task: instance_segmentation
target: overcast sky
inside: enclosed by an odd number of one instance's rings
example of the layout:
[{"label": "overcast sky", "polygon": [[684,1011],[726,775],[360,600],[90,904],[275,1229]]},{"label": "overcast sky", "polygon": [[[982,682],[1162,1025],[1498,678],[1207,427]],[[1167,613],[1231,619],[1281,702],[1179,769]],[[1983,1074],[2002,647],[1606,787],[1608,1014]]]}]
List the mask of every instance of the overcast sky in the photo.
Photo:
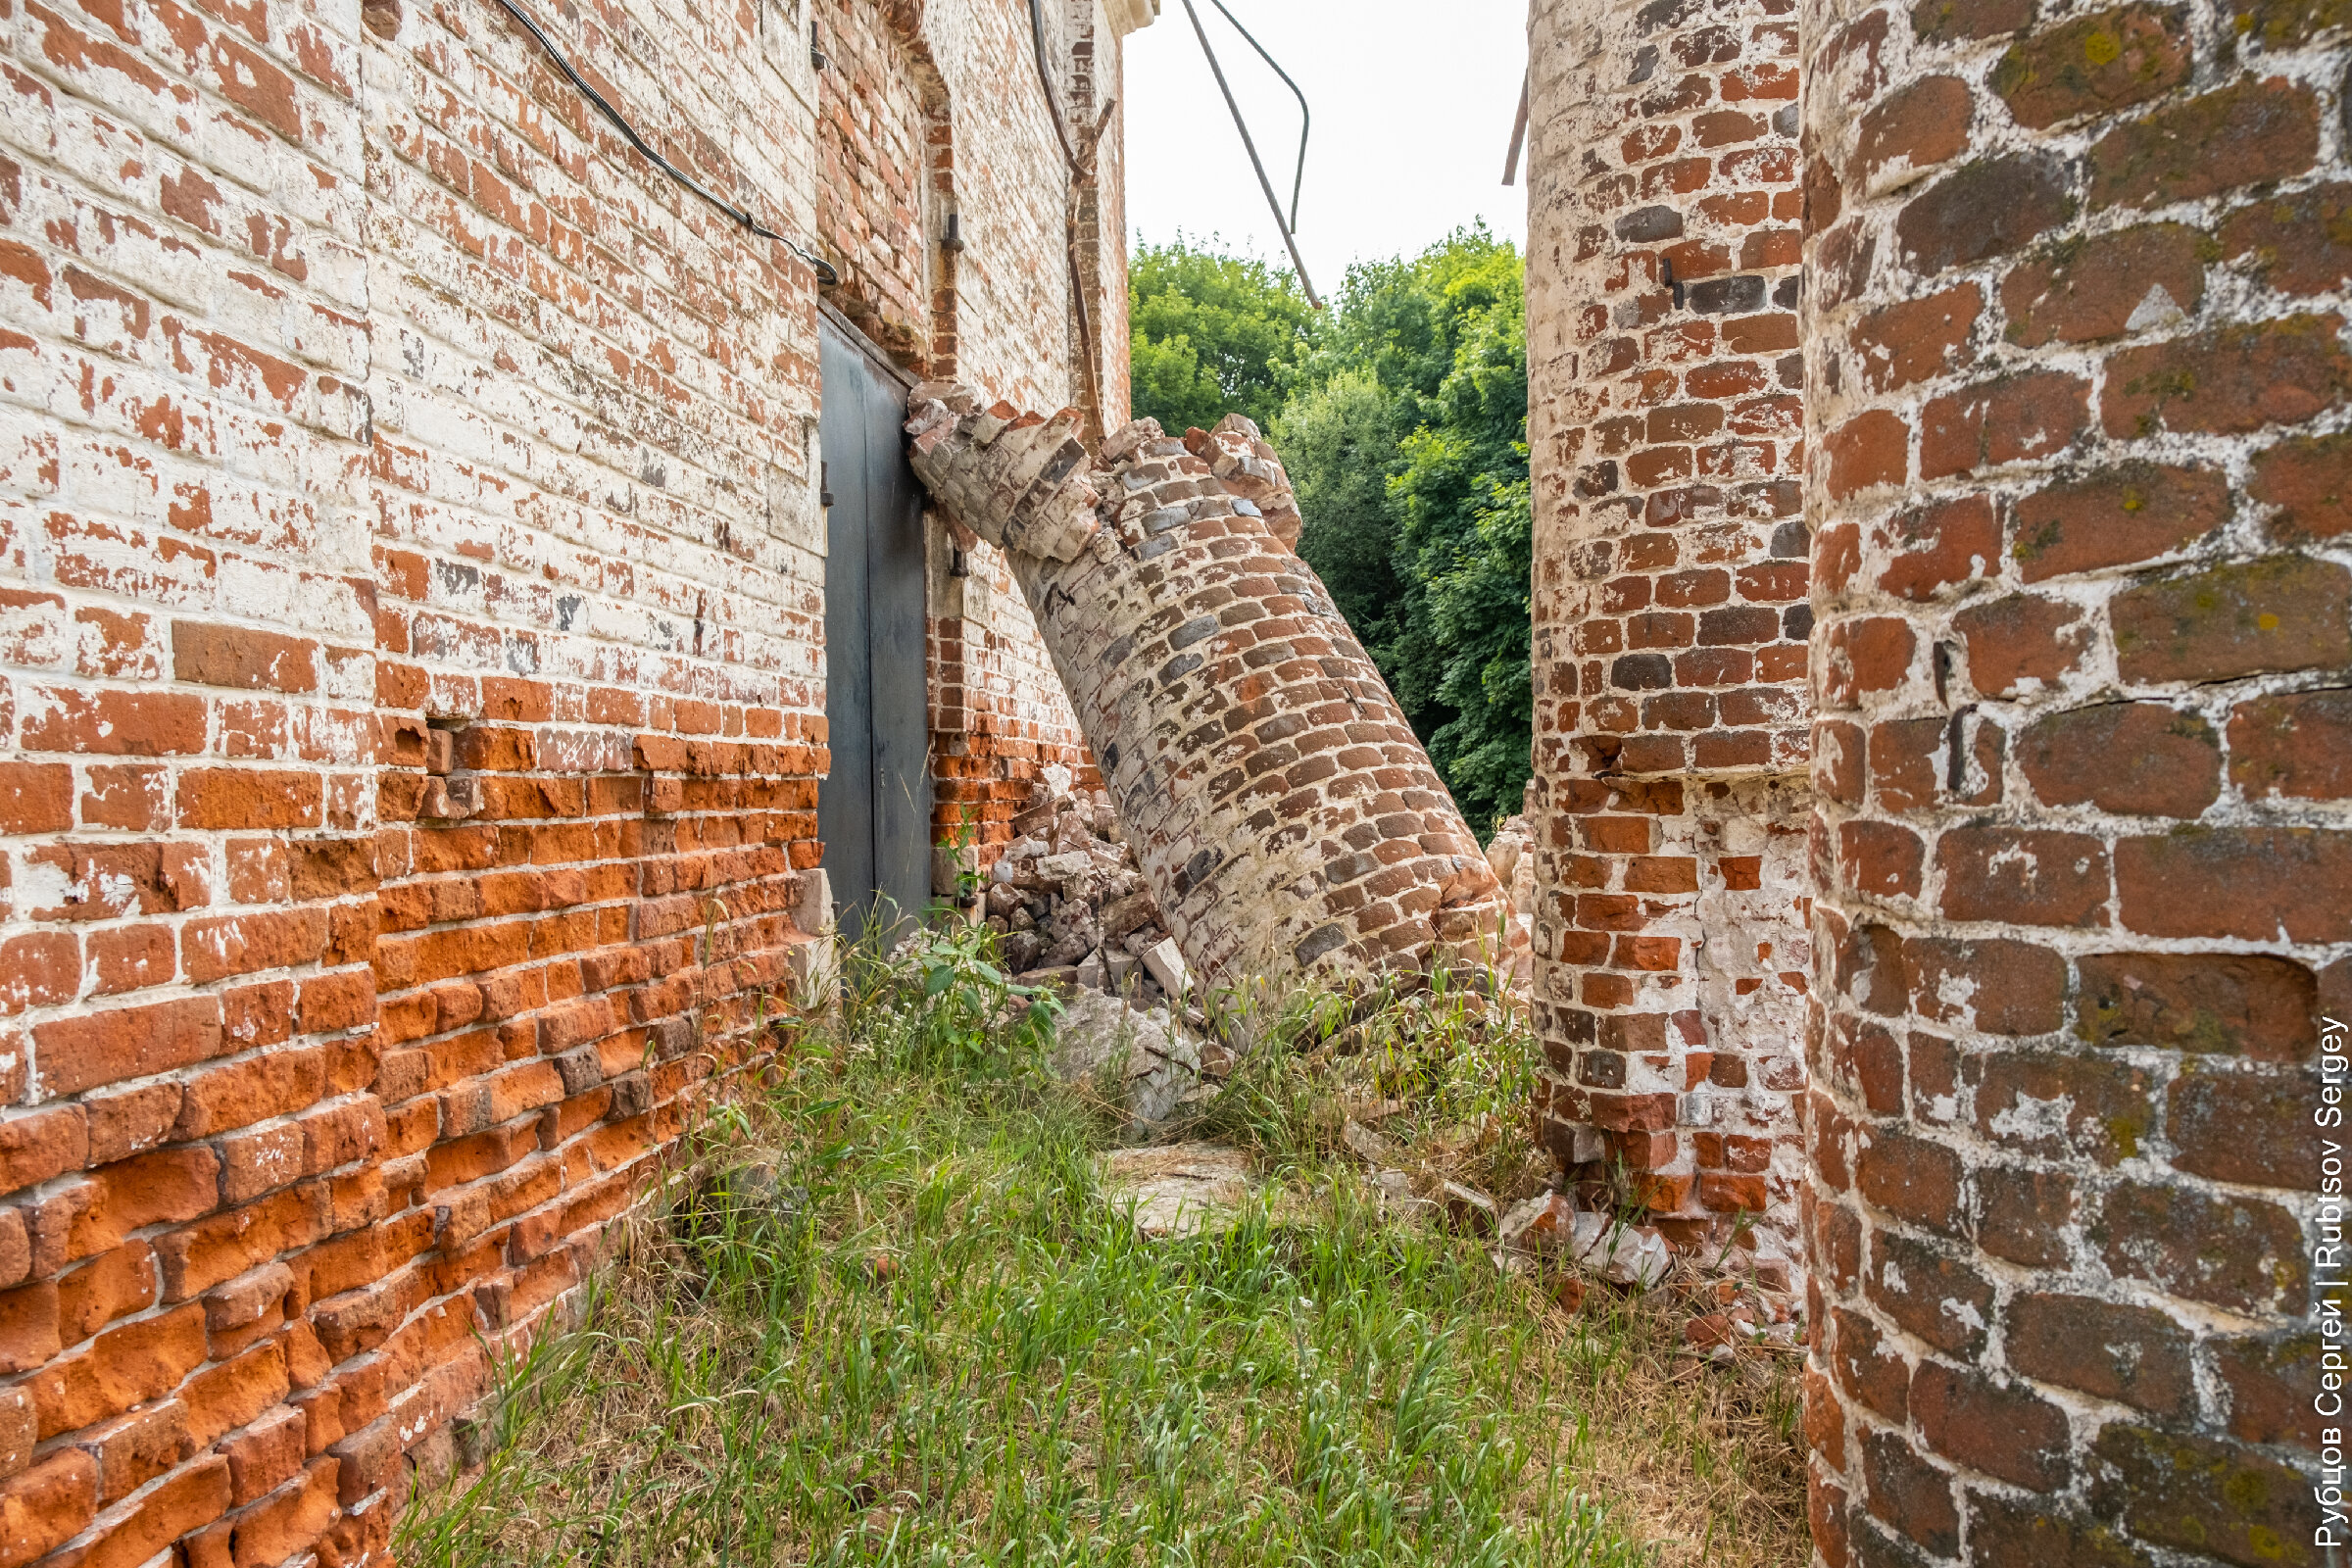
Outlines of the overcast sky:
[{"label": "overcast sky", "polygon": [[[1500,179],[1525,63],[1526,0],[1225,0],[1226,6],[1299,84],[1313,113],[1297,234],[1310,278],[1319,292],[1335,290],[1351,262],[1421,251],[1454,227],[1482,218],[1498,236],[1525,239],[1524,182],[1505,188]],[[1158,21],[1128,38],[1125,75],[1130,237],[1152,242],[1220,233],[1227,245],[1287,265],[1286,253],[1181,0],[1164,0]],[[1193,0],[1286,208],[1298,147],[1298,101],[1207,0]]]}]

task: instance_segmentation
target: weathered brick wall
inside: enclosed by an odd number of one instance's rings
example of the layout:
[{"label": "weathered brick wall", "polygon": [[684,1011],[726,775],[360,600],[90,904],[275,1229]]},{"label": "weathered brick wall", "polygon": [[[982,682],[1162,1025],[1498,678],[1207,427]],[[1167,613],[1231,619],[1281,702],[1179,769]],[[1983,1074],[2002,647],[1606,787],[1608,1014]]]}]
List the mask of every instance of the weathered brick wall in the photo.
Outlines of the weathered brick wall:
[{"label": "weathered brick wall", "polygon": [[[1125,256],[1118,229],[1085,233],[1076,270],[1091,323],[1116,319],[1115,337],[1097,328],[1087,340],[1100,361],[1092,381],[1082,373],[1069,237],[1103,201],[1120,202],[1117,118],[1106,126],[1092,181],[1071,173],[1038,74],[1027,1],[953,6],[824,2],[816,8],[821,44],[841,65],[819,76],[825,157],[817,194],[820,230],[849,265],[827,299],[912,376],[954,376],[967,368],[1047,407],[1084,402],[1089,385],[1101,385],[1123,420],[1126,400]],[[1059,764],[1084,777],[1089,766],[1075,718],[1004,562],[990,546],[954,538],[936,518],[927,530],[935,828],[942,842],[968,841],[967,866],[992,861],[1046,766]],[[1114,88],[1125,11],[1113,19],[1095,0],[1066,0],[1045,8],[1048,64],[1066,124],[1092,126]],[[934,891],[956,891],[943,874]]]},{"label": "weathered brick wall", "polygon": [[840,0],[814,0],[815,45],[827,57],[828,69],[817,74],[819,162],[816,200],[818,231],[842,280],[826,297],[874,343],[917,374],[934,373],[936,362],[956,353],[954,254],[940,251],[945,213],[955,211],[955,141],[949,90],[913,11]]},{"label": "weathered brick wall", "polygon": [[[1091,127],[1102,123],[1106,111],[1111,116],[1096,145],[1094,177],[1081,188],[1076,235],[1081,270],[1096,317],[1093,327],[1101,405],[1096,421],[1100,429],[1116,430],[1128,421],[1131,407],[1128,345],[1130,328],[1127,271],[1123,117],[1113,112],[1123,90],[1125,32],[1155,16],[1157,0],[1115,0],[1104,12],[1120,14],[1115,25],[1081,34],[1072,45],[1071,112],[1074,122]],[[1073,16],[1089,8],[1095,0],[1064,0]]]},{"label": "weathered brick wall", "polygon": [[1794,1134],[1807,959],[1803,867],[1807,535],[1800,514],[1802,359],[1797,334],[1799,222],[1794,0],[1655,0],[1596,6],[1537,0],[1531,24],[1530,221],[1531,442],[1536,485],[1535,636],[1538,1018],[1551,1063],[1542,1097],[1546,1139],[1563,1162],[1593,1176],[1622,1161],[1670,1234],[1695,1244],[1742,1213],[1760,1220],[1752,1254],[1779,1276],[1796,1248],[1801,1160]]},{"label": "weathered brick wall", "polygon": [[[491,17],[410,8],[366,39],[361,127],[369,160],[368,281],[378,750],[375,1095],[386,1119],[383,1217],[339,1243],[331,1285],[315,1263],[304,1299],[334,1372],[295,1401],[347,1517],[335,1550],[374,1542],[392,1511],[369,1498],[401,1485],[404,1447],[430,1471],[445,1464],[448,1424],[483,1386],[473,1330],[526,1326],[593,1262],[597,1224],[628,1206],[707,1079],[757,1047],[748,1031],[790,986],[794,938],[820,925],[798,872],[817,862],[813,810],[823,747],[821,518],[807,471],[814,368],[807,315],[813,279],[786,251],[755,242],[634,161],[522,34]],[[775,9],[746,31],[704,40],[652,13],[642,25],[677,40],[681,54],[622,57],[590,32],[572,42],[655,128],[688,147],[696,124],[757,133],[779,154],[746,162],[709,148],[697,172],[807,233],[810,180],[806,25]],[[509,95],[538,109],[520,125],[496,108]]]},{"label": "weathered brick wall", "polygon": [[27,1561],[100,1525],[108,1558],[138,1562],[237,1505],[249,1546],[302,1546],[334,1507],[336,1460],[313,1455],[291,1389],[322,1387],[330,1360],[307,1309],[350,1283],[340,1258],[373,1243],[388,1208],[373,1039],[375,664],[369,563],[365,157],[353,106],[363,52],[352,23],[290,6],[236,25],[198,16],[16,9],[8,16],[6,156],[7,697],[6,1099],[0,1261],[8,1474],[0,1498],[8,1560]]},{"label": "weathered brick wall", "polygon": [[[813,276],[653,172],[491,5],[315,7],[21,7],[9,13],[0,166],[0,1563],[377,1561],[412,1476],[457,1458],[452,1420],[485,1385],[485,1351],[574,1286],[712,1079],[744,1061],[824,915],[807,878],[825,746]],[[1057,392],[1069,384],[1061,297],[1014,261],[1060,251],[1067,187],[1029,61],[1025,4],[819,7],[841,32],[900,50],[859,81],[875,106],[862,123],[810,72],[808,5],[777,0],[710,17],[647,2],[540,18],[668,155],[788,233],[858,238],[843,295],[875,321],[949,322],[965,355]],[[984,298],[937,286],[938,87],[992,237],[970,240]],[[992,621],[1016,701],[1055,723],[1032,629]]]},{"label": "weathered brick wall", "polygon": [[[1086,173],[1071,176],[1038,96],[1040,127],[1030,155],[1045,161],[1029,189],[1051,189],[1057,178],[1069,192],[1061,248],[1031,252],[1001,244],[993,267],[1054,289],[1059,311],[1041,317],[1061,333],[1062,353],[1052,357],[1043,349],[963,360],[957,373],[1019,394],[1034,407],[1076,406],[1094,415],[1097,427],[1116,428],[1128,419],[1127,267],[1124,219],[1123,122],[1116,111],[1127,30],[1151,21],[1142,0],[1064,0],[1044,7],[1056,94],[1069,134],[1082,146],[1100,125]],[[1009,562],[984,542],[966,554],[972,581],[984,581],[979,612],[964,620],[968,742],[957,772],[987,779],[987,796],[942,830],[974,836],[979,862],[988,864],[1013,836],[1010,817],[1030,805],[1033,786],[1050,764],[1068,767],[1082,789],[1101,784],[1080,724]],[[1086,301],[1084,331],[1065,290],[1074,278]],[[1059,386],[1038,374],[1039,365],[1052,365],[1063,375]],[[1079,368],[1080,355],[1093,355],[1092,378]],[[1014,8],[1016,24],[1025,30],[1025,7]],[[1001,164],[1006,152],[992,149],[990,162]],[[943,818],[950,795],[941,791]]]},{"label": "weathered brick wall", "polygon": [[[1783,318],[1748,359],[1801,352],[1814,454],[1723,436],[1748,390],[1723,370],[1727,327],[1702,267],[1729,274],[1748,241],[1690,144],[1740,122],[1705,71],[1753,71],[1759,40],[1788,40],[1787,17],[1689,5],[1533,8],[1531,431],[1537,485],[1542,1011],[1557,1073],[1546,1098],[1564,1158],[1619,1153],[1650,1173],[1763,1175],[1774,1200],[1790,1122],[1768,1116],[1708,1147],[1727,989],[1758,1037],[1787,1032],[1803,974],[1767,977],[1766,948],[1810,970],[1802,1231],[1814,1289],[1807,1417],[1821,1562],[2238,1563],[2319,1561],[2308,1480],[2321,1445],[2309,1244],[2318,1217],[2317,1061],[2352,999],[2343,687],[2352,665],[2352,560],[2339,548],[2351,369],[2344,337],[2346,124],[2341,19],[2321,7],[2068,9],[1813,0],[1802,33],[1806,249],[1799,334]],[[1767,667],[1768,640],[1732,710],[1705,677],[1745,569],[1794,574],[1810,545],[1810,605],[1787,605],[1781,639],[1810,630],[1810,679]],[[1804,504],[1734,517],[1736,472],[1758,499],[1803,472]],[[1810,799],[1810,845],[1802,871],[1781,844]],[[1680,1181],[1652,1179],[1654,1201],[1684,1201]]]},{"label": "weathered brick wall", "polygon": [[1818,996],[1809,1130],[1816,1302],[1809,1408],[1816,1547],[1823,1562],[2315,1563],[2318,1342],[2309,1324],[2321,1015],[2352,1016],[2352,740],[2342,689],[2352,668],[2348,529],[2346,143],[2342,13],[2321,6],[2051,8],[1931,0],[1912,8],[1813,0],[1804,14],[1809,213],[1806,335],[1817,456],[1806,476],[1813,553]]}]

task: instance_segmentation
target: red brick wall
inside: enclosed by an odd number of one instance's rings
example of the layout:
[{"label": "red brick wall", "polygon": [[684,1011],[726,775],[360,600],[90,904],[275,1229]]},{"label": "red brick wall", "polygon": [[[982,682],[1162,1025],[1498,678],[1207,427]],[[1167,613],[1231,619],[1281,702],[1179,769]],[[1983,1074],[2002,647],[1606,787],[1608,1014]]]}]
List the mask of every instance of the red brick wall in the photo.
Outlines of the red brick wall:
[{"label": "red brick wall", "polygon": [[[2230,17],[2140,5],[2041,19],[2028,6],[1813,0],[1801,15],[1805,245],[1797,314],[1773,350],[1799,353],[1816,457],[1726,439],[1741,390],[1691,309],[1749,244],[1690,143],[1736,123],[1723,72],[1756,94],[1759,40],[1790,40],[1785,17],[1665,0],[1638,11],[1536,6],[1531,210],[1531,431],[1537,472],[1541,1013],[1555,1068],[1544,1102],[1562,1157],[1624,1156],[1671,1215],[1755,1174],[1776,1219],[1794,1184],[1811,1287],[1807,1426],[1820,1562],[2315,1563],[2318,1357],[2311,1237],[2321,1233],[2320,1065],[2341,1069],[2352,971],[2347,673],[2352,671],[2352,562],[2344,538],[2346,93],[2339,19],[2320,7],[2263,6]],[[1811,648],[1805,686],[1782,663],[1728,717],[1706,616],[1756,595],[1743,572],[1810,554],[1810,596],[1779,628]],[[1786,1184],[1794,1121],[1744,1100],[1739,1138],[1707,1128],[1758,1061],[1725,1063],[1722,996],[1775,999],[1746,1038],[1784,1035],[1807,976],[1759,973],[1766,948],[1810,974],[1802,1062],[1773,1065],[1803,1105],[1803,1180]],[[1809,798],[1807,863],[1732,854],[1732,839],[1782,845]],[[1746,491],[1705,472],[1710,454],[1738,451]],[[1747,648],[1763,677],[1780,640]],[[1740,518],[1737,496],[1783,498]]]},{"label": "red brick wall", "polygon": [[935,835],[941,843],[964,845],[961,864],[972,870],[991,864],[1013,837],[1011,818],[1032,804],[1033,789],[1049,766],[1067,767],[1083,788],[1099,787],[1100,780],[1057,674],[1045,655],[1038,629],[1001,552],[983,544],[964,553],[965,578],[949,578],[954,545],[943,540],[934,602],[947,610],[930,620],[934,651]]},{"label": "red brick wall", "polygon": [[1809,1132],[1816,1298],[1809,1403],[1816,1546],[1823,1562],[2315,1563],[2318,1358],[2310,1238],[2321,1172],[2317,1056],[2342,1051],[2352,942],[2352,734],[2341,690],[2352,670],[2352,554],[2346,551],[2347,281],[2343,31],[2333,12],[2292,4],[2215,12],[2137,5],[2046,18],[2008,4],[1887,6],[1822,0],[1805,12],[1809,221],[1806,324],[1818,457],[1806,478],[1813,538],[1818,1005]]},{"label": "red brick wall", "polygon": [[1606,7],[1540,3],[1534,8],[1530,179],[1531,437],[1536,480],[1535,657],[1537,672],[1538,1018],[1552,1065],[1543,1095],[1547,1139],[1563,1161],[1592,1176],[1619,1162],[1642,1177],[1652,1212],[1686,1242],[1721,1235],[1741,1211],[1762,1221],[1756,1253],[1778,1274],[1795,1248],[1801,1164],[1793,1134],[1807,956],[1803,876],[1806,535],[1798,501],[1803,447],[1797,319],[1799,215],[1794,0],[1667,0]]},{"label": "red brick wall", "polygon": [[[490,5],[311,7],[35,7],[13,12],[0,143],[0,1563],[194,1563],[378,1560],[401,1496],[455,1458],[451,1420],[485,1385],[484,1348],[564,1298],[712,1081],[751,1055],[806,955],[816,778],[824,765],[821,514],[814,497],[815,285],[808,269],[655,175]],[[858,75],[879,107],[858,140],[809,70],[808,7],[773,1],[701,21],[618,5],[540,19],[669,156],[789,233],[859,238],[845,299],[870,301],[1038,385],[1069,382],[1062,318],[1012,259],[1061,242],[1065,187],[1029,69],[1025,4],[981,0],[906,17],[823,7],[899,63]],[[983,298],[933,298],[920,133],[883,122],[935,111],[938,84],[987,213]],[[1017,700],[1048,715],[1042,655],[1011,619],[993,624]],[[912,69],[911,37],[943,63],[935,85]]]}]

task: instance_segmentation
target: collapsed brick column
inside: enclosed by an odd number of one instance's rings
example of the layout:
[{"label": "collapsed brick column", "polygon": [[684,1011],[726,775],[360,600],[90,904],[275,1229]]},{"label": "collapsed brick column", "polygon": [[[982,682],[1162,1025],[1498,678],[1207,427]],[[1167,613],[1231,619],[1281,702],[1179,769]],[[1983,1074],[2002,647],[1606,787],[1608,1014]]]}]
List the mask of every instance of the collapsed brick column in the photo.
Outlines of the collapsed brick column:
[{"label": "collapsed brick column", "polygon": [[1808,1395],[1814,1538],[1823,1563],[2315,1564],[2321,1339],[2312,1331],[2313,1235],[2340,1233],[2340,1198],[2320,1203],[2319,1059],[2340,1076],[2352,974],[2352,531],[2345,93],[2340,13],[2297,4],[2038,13],[2001,0],[1807,0],[1808,324],[1813,560],[1818,996],[1809,1120],[1815,1304]]},{"label": "collapsed brick column", "polygon": [[1310,970],[1396,971],[1503,957],[1523,942],[1508,920],[1508,900],[1376,669],[1310,568],[1289,549],[1298,521],[1280,464],[1246,419],[1176,440],[1148,418],[1128,425],[1089,455],[1072,410],[1046,420],[1000,404],[987,410],[965,389],[933,384],[915,390],[910,424],[915,471],[956,520],[1006,550],[1166,923],[1194,972],[1230,986]]},{"label": "collapsed brick column", "polygon": [[1626,1170],[1668,1234],[1713,1257],[1735,1235],[1754,1264],[1785,1284],[1799,1246],[1801,1039],[1807,982],[1805,856],[1806,528],[1799,514],[1803,433],[1796,308],[1800,247],[1793,0],[1537,0],[1531,15],[1530,433],[1536,514],[1535,635],[1538,1021],[1551,1065],[1541,1092],[1544,1140],[1564,1166],[1589,1179]]}]

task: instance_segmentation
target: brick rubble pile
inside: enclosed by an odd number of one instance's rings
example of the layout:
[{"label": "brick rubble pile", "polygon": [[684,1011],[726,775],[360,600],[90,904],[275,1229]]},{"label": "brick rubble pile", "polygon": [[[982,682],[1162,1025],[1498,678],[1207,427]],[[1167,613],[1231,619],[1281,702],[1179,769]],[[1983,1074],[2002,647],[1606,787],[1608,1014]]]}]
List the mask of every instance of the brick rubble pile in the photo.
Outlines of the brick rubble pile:
[{"label": "brick rubble pile", "polygon": [[1036,804],[1013,820],[1018,837],[993,865],[982,901],[984,922],[997,933],[1007,968],[1026,982],[1107,991],[1155,1006],[1182,985],[1181,965],[1135,854],[1125,841],[1105,791],[1080,795],[1046,786]]}]

